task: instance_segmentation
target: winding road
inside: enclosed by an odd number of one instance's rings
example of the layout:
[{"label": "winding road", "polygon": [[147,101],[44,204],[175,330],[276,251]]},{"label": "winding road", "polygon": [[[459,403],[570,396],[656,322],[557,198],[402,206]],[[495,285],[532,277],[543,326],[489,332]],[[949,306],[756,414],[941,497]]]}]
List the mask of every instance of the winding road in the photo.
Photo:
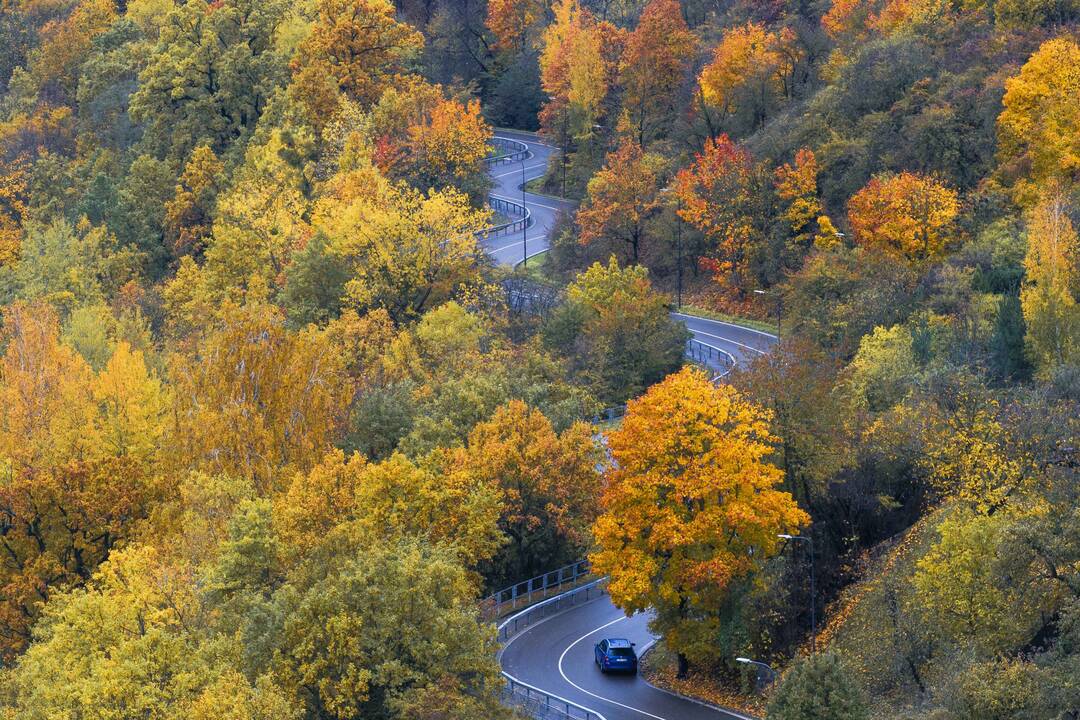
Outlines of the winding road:
[{"label": "winding road", "polygon": [[[612,676],[601,674],[593,662],[593,645],[604,637],[623,637],[636,643],[639,653],[657,640],[647,629],[648,615],[644,613],[628,617],[603,594],[539,622],[507,641],[499,658],[505,673],[514,679],[589,710],[607,720],[745,720],[744,716],[667,693],[645,682],[638,676]],[[499,263],[515,265],[526,255],[530,257],[549,248],[549,236],[560,212],[574,209],[574,203],[525,192],[524,201],[533,217],[525,238],[522,233],[484,240],[485,249]],[[684,322],[697,341],[738,365],[766,352],[777,342],[776,336],[730,323],[672,312],[673,317]],[[530,134],[501,131],[497,135],[527,144],[531,155],[521,163],[493,166],[494,196],[521,203],[522,167],[526,181],[544,175],[550,157],[559,151]],[[716,369],[726,369],[731,363],[718,359],[713,364]]]},{"label": "winding road", "polygon": [[[483,245],[488,254],[501,264],[517,265],[526,255],[530,257],[549,249],[550,237],[560,213],[574,210],[575,202],[525,192],[524,202],[531,212],[531,223],[525,231],[484,240]],[[744,363],[756,356],[766,353],[776,341],[775,335],[733,324],[679,313],[672,313],[673,317],[683,321],[698,342],[737,363]],[[544,176],[550,157],[558,155],[558,149],[541,141],[534,134],[500,130],[496,136],[525,143],[531,155],[522,163],[500,164],[491,169],[494,184],[491,196],[518,203],[522,202],[523,166],[525,181]],[[713,366],[719,369],[730,365],[719,360]]]}]

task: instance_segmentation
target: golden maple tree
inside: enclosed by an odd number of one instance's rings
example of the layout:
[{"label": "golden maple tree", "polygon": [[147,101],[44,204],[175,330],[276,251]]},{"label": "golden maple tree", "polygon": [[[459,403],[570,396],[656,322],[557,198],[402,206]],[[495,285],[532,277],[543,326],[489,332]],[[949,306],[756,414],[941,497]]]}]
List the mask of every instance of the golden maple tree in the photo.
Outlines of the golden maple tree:
[{"label": "golden maple tree", "polygon": [[894,175],[876,176],[850,199],[848,205],[848,218],[858,244],[878,249],[913,262],[934,260],[943,256],[953,240],[953,224],[959,212],[959,200],[956,192],[932,178],[909,172]]},{"label": "golden maple tree", "polygon": [[779,489],[784,473],[768,461],[776,439],[770,432],[770,412],[746,400],[730,385],[714,386],[702,370],[686,368],[649,389],[644,396],[630,402],[622,426],[607,435],[613,462],[607,471],[601,514],[593,528],[597,550],[590,557],[596,572],[610,575],[609,590],[613,602],[628,613],[653,608],[657,614],[652,626],[680,656],[684,667],[689,658],[703,659],[697,637],[715,626],[716,615],[733,584],[754,574],[778,547],[777,533],[793,532],[809,523],[809,516],[799,508],[790,493]]}]

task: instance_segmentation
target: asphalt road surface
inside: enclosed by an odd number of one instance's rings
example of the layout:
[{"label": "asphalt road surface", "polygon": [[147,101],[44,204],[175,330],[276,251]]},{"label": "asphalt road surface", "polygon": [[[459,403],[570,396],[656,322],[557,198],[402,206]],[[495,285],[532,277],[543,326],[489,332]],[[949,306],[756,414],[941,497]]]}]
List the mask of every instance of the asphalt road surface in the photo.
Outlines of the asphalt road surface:
[{"label": "asphalt road surface", "polygon": [[[549,237],[560,213],[573,211],[575,203],[525,192],[524,202],[531,212],[532,224],[523,232],[487,239],[483,244],[488,253],[499,263],[513,265],[519,263],[526,255],[531,256],[549,249]],[[709,362],[718,372],[730,367],[730,361],[744,363],[766,352],[777,341],[774,335],[732,324],[673,312],[673,317],[683,321],[698,342],[716,350],[715,362]],[[527,181],[544,175],[550,158],[558,155],[558,149],[542,142],[534,134],[499,131],[496,135],[526,143],[533,156],[522,163],[503,164],[492,168],[492,175],[495,182],[491,195],[521,203],[522,199],[522,167]]]},{"label": "asphalt road surface", "polygon": [[[486,240],[483,244],[488,253],[499,263],[513,265],[519,263],[527,256],[532,256],[549,249],[549,234],[553,228],[560,213],[573,210],[575,203],[525,192],[525,204],[530,209],[532,222],[525,231]],[[532,155],[522,163],[501,164],[492,168],[492,174],[495,184],[491,194],[496,197],[520,203],[522,199],[522,168],[526,181],[543,176],[550,158],[559,154],[557,149],[540,141],[532,134],[501,131],[496,135],[526,143]]]},{"label": "asphalt road surface", "polygon": [[[639,653],[657,639],[647,629],[648,614],[639,614],[629,618],[611,603],[606,594],[551,617],[509,640],[501,655],[502,670],[523,682],[601,714],[607,720],[732,720],[743,716],[684,699],[655,688],[637,676],[603,675],[593,661],[593,645],[604,637],[624,637],[636,643]],[[730,362],[745,363],[767,352],[778,341],[775,335],[729,323],[672,312],[672,316],[684,322],[697,341],[717,351],[716,370],[730,368]],[[486,250],[500,263],[512,265],[549,247],[549,235],[560,212],[572,211],[574,203],[526,193],[523,198],[534,219],[527,232],[484,241]],[[522,166],[526,180],[544,175],[549,158],[559,152],[530,134],[499,131],[498,135],[526,143],[534,156],[523,163],[502,165],[492,169],[496,197],[522,202]]]},{"label": "asphalt road surface", "polygon": [[626,638],[635,643],[639,654],[656,639],[647,629],[647,614],[639,614],[629,618],[611,603],[606,594],[539,622],[510,640],[504,647],[501,659],[502,669],[516,679],[600,714],[607,720],[744,720],[745,716],[725,711],[668,693],[652,686],[636,675],[601,674],[593,659],[594,645],[605,637]]}]

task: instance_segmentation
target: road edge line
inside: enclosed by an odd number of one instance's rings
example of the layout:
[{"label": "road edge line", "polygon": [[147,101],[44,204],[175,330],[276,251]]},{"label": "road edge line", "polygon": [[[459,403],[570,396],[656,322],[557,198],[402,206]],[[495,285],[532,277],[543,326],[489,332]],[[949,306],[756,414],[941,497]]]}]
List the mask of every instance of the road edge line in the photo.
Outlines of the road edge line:
[{"label": "road edge line", "polygon": [[[639,672],[639,677],[649,686],[659,691],[674,697],[714,710],[726,713],[742,720],[761,720],[761,718],[747,715],[733,709],[718,705],[695,697],[682,694],[657,685],[649,681],[647,677]],[[659,639],[655,639],[648,643],[639,656],[639,663],[654,647],[657,643]]]},{"label": "road edge line", "polygon": [[755,328],[740,324],[699,315],[695,315],[674,310],[673,309],[672,314],[684,317],[712,322],[749,331],[778,341],[778,335],[760,330]]},{"label": "road edge line", "polygon": [[[533,628],[542,625],[548,620],[562,615],[579,606],[575,605],[550,615],[509,639],[505,644],[501,646],[496,654],[496,659],[502,676],[511,681],[545,694],[560,701],[577,707],[595,715],[601,720],[607,720],[603,714],[596,710],[567,699],[536,686],[524,682],[504,670],[501,659],[505,649],[519,637],[528,632]],[[570,594],[592,586],[598,586],[607,579],[605,576],[584,585],[553,596],[513,614],[497,625],[497,633],[517,617],[548,603]],[[601,597],[603,593],[598,593],[596,597],[585,601],[582,605],[590,603]]]}]

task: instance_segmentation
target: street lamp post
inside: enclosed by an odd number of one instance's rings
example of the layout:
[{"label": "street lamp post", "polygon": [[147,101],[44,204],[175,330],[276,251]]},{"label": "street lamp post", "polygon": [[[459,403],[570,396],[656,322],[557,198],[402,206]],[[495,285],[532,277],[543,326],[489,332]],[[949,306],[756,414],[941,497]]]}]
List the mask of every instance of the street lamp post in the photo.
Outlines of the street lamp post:
[{"label": "street lamp post", "polygon": [[769,672],[769,678],[768,683],[770,683],[776,678],[776,672],[768,664],[743,657],[737,657],[735,662],[752,665],[762,668]]},{"label": "street lamp post", "polygon": [[677,309],[681,311],[682,305],[683,273],[682,246],[682,226],[681,217],[678,212],[681,207],[681,203],[677,197],[676,222],[677,268]]},{"label": "street lamp post", "polygon": [[795,536],[788,534],[779,534],[779,538],[792,541],[802,541],[807,543],[810,557],[810,601],[812,632],[811,641],[811,652],[816,654],[816,639],[817,635],[816,614],[816,592],[815,569],[815,563],[813,542],[811,538],[807,536]]},{"label": "street lamp post", "polygon": [[[682,304],[683,274],[682,247],[682,223],[679,211],[681,208],[681,201],[676,194],[675,198],[676,206],[675,214],[676,232],[677,266],[677,297],[676,308],[681,310]],[[661,195],[671,195],[674,191],[670,185],[660,190]]]},{"label": "street lamp post", "polygon": [[528,152],[522,153],[521,168],[521,176],[522,180],[521,191],[521,200],[523,219],[522,221],[523,225],[523,261],[522,263],[523,267],[527,267],[527,261],[528,257],[527,248],[527,236],[528,216],[525,201],[525,186],[526,182],[525,175],[525,164],[528,154]]},{"label": "street lamp post", "polygon": [[780,341],[781,327],[782,305],[782,299],[780,295],[773,292],[757,289],[752,291],[756,294],[764,296],[775,295],[776,305],[777,327],[777,341]]}]

